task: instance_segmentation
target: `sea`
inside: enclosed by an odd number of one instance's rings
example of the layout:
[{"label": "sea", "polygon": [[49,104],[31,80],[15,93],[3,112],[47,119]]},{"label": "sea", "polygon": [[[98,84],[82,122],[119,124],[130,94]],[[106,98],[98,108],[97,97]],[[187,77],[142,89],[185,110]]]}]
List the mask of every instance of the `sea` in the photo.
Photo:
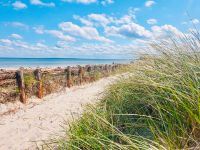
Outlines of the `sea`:
[{"label": "sea", "polygon": [[41,68],[48,67],[46,68],[63,67],[80,65],[92,65],[97,64],[95,65],[102,64],[108,64],[119,63],[121,64],[130,63],[131,60],[129,59],[96,59],[70,58],[0,58],[0,69],[17,69],[21,67],[28,68],[36,68],[40,67]]}]

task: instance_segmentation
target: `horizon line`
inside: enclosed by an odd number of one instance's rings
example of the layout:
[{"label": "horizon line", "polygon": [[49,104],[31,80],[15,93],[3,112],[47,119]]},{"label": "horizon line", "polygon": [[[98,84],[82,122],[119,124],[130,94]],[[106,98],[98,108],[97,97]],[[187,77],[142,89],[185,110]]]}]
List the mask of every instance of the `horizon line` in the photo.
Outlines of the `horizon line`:
[{"label": "horizon line", "polygon": [[93,60],[91,59],[102,60],[110,60],[108,59],[112,60],[110,59],[115,60],[129,60],[132,58],[80,58],[66,57],[0,57],[0,59],[88,59]]}]

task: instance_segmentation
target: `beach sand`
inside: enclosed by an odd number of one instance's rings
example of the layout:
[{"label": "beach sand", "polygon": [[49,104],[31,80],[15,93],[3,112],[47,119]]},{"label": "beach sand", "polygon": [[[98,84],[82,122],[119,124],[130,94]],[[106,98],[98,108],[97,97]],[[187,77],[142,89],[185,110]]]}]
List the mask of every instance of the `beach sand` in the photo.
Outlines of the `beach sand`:
[{"label": "beach sand", "polygon": [[[72,120],[72,114],[75,118],[80,116],[83,110],[83,105],[96,102],[103,94],[103,92],[107,86],[117,80],[120,76],[115,76],[111,77],[104,78],[96,82],[84,85],[77,87],[73,87],[59,93],[52,94],[46,97],[41,100],[34,98],[30,100],[32,102],[28,105],[23,105],[19,103],[13,104],[6,106],[1,105],[0,110],[5,113],[0,118],[0,150],[6,150],[10,149],[13,150],[34,149],[43,142],[40,140],[48,140],[52,137],[60,136],[64,135],[63,128],[64,122]],[[5,111],[11,109],[10,113],[6,114]]]}]

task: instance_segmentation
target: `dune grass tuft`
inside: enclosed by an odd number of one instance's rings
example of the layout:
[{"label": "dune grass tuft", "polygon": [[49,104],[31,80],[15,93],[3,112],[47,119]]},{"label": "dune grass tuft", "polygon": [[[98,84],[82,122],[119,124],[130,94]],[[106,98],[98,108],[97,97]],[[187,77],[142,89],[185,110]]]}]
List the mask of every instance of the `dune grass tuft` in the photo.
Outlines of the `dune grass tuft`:
[{"label": "dune grass tuft", "polygon": [[200,149],[200,57],[199,48],[200,42],[197,34],[193,34],[188,37],[162,41],[151,45],[155,53],[151,55],[146,55],[132,64],[130,71],[129,76],[121,80],[109,87],[103,99],[99,103],[94,106],[88,106],[80,119],[75,121],[70,124],[70,129],[66,133],[66,138],[59,139],[56,143],[59,149],[102,150],[102,149],[125,150],[142,150],[189,149]]}]

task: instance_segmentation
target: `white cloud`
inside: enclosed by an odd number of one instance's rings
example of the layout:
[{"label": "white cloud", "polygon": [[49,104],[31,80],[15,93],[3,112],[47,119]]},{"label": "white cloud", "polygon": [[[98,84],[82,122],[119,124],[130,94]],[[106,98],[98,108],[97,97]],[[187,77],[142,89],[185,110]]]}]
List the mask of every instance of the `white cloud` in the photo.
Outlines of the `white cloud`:
[{"label": "white cloud", "polygon": [[100,3],[105,6],[106,5],[115,3],[114,2],[114,0],[104,0]]},{"label": "white cloud", "polygon": [[10,37],[16,39],[23,39],[23,37],[21,35],[17,34],[11,34]]},{"label": "white cloud", "polygon": [[43,34],[44,32],[44,27],[42,26],[36,26],[38,27],[33,27],[33,30],[38,34]]},{"label": "white cloud", "polygon": [[65,32],[71,35],[79,37],[90,40],[95,40],[103,42],[112,42],[112,41],[104,37],[99,35],[99,33],[96,28],[92,27],[89,27],[85,26],[81,27],[77,25],[72,23],[73,22],[63,22],[59,24],[59,28]]},{"label": "white cloud", "polygon": [[27,5],[26,4],[21,2],[22,1],[14,1],[16,2],[12,3],[12,5],[14,8],[14,9],[18,10],[27,8]]},{"label": "white cloud", "polygon": [[88,18],[93,21],[95,21],[102,25],[103,26],[104,26],[110,23],[111,22],[109,18],[107,18],[105,14],[91,14],[87,16],[89,17]]},{"label": "white cloud", "polygon": [[140,25],[133,22],[132,23],[126,24],[123,25],[119,27],[115,26],[107,27],[105,29],[105,33],[106,31],[107,35],[118,35],[129,38],[150,38],[152,36],[151,32],[147,30],[142,26],[140,26]]},{"label": "white cloud", "polygon": [[44,33],[49,34],[59,39],[60,40],[68,42],[74,42],[77,40],[75,38],[68,35],[65,35],[62,31],[56,30],[47,30],[43,28],[45,27],[41,26],[38,26],[33,28],[37,34],[46,34]]},{"label": "white cloud", "polygon": [[149,20],[148,18],[147,23],[151,25],[157,24],[157,20],[152,18],[150,19]]},{"label": "white cloud", "polygon": [[134,22],[136,18],[136,12],[137,12],[141,9],[137,8],[131,8],[133,7],[129,8],[128,13],[129,14],[126,14],[120,18],[114,18],[112,22],[113,23],[118,25],[119,24],[126,24]]},{"label": "white cloud", "polygon": [[165,38],[169,36],[183,36],[183,33],[180,31],[175,27],[171,25],[165,24],[167,25],[159,26],[154,26],[151,28],[153,33],[154,38]]},{"label": "white cloud", "polygon": [[105,14],[101,14],[95,13],[89,14],[86,16],[82,17],[75,15],[72,17],[77,20],[78,20],[83,24],[87,26],[93,26],[97,27],[101,26],[105,28],[105,27],[110,25],[112,24],[119,25],[126,24],[130,23],[135,22],[136,16],[135,14],[141,9],[137,8],[131,8],[133,7],[129,8],[128,13],[124,15],[120,18],[115,18],[117,17],[107,15]]},{"label": "white cloud", "polygon": [[114,2],[114,0],[61,0],[61,1],[70,3],[74,3],[89,4],[95,3],[99,4],[99,3],[103,5],[104,6],[111,4],[115,3]]},{"label": "white cloud", "polygon": [[87,26],[93,26],[93,23],[90,21],[77,15],[73,15],[73,18],[80,21],[81,23]]},{"label": "white cloud", "polygon": [[[105,57],[116,58],[116,56],[119,58],[123,58],[131,57],[134,49],[136,50],[138,46],[134,44],[124,45],[109,43],[101,43],[95,44],[83,43],[78,46],[75,46],[66,42],[62,41],[58,41],[55,45],[51,46],[47,46],[45,43],[41,42],[37,42],[33,44],[32,44],[19,40],[0,39],[0,54],[4,54],[4,56],[13,56],[13,53],[17,54],[14,56],[19,57],[36,57],[40,56],[51,57],[84,57],[88,58],[90,57],[92,58],[96,57],[98,58],[103,56]],[[24,51],[21,54],[20,51]]]},{"label": "white cloud", "polygon": [[191,23],[195,24],[199,24],[199,20],[197,19],[193,19],[192,18]]},{"label": "white cloud", "polygon": [[114,19],[113,23],[116,24],[125,24],[133,22],[133,19],[136,18],[131,16],[131,15],[125,15],[119,19]]},{"label": "white cloud", "polygon": [[10,26],[14,27],[28,30],[29,28],[29,26],[23,23],[19,22],[5,22],[4,25],[6,26]]},{"label": "white cloud", "polygon": [[149,1],[146,1],[145,5],[146,7],[150,7],[154,5],[155,3],[155,1],[151,0],[147,0]]},{"label": "white cloud", "polygon": [[47,49],[48,47],[48,46],[42,43],[38,42],[37,44],[36,42],[36,46],[39,48],[43,49]]},{"label": "white cloud", "polygon": [[189,24],[185,21],[180,23],[183,25],[185,25]]},{"label": "white cloud", "polygon": [[72,2],[85,4],[89,4],[97,2],[97,0],[61,0],[64,2],[71,2],[72,4]]},{"label": "white cloud", "polygon": [[0,39],[0,43],[4,45],[4,46],[7,45],[5,46],[10,46],[12,43],[12,41],[8,39]]},{"label": "white cloud", "polygon": [[55,7],[55,3],[51,2],[49,3],[45,3],[40,0],[30,0],[30,3],[33,5],[37,5],[49,7]]},{"label": "white cloud", "polygon": [[[30,50],[48,50],[48,46],[47,46],[43,44],[38,42],[39,43],[34,44],[30,44],[26,42],[22,41],[18,39],[14,40],[16,39],[11,40],[7,39],[0,39],[0,49],[4,47],[8,48],[4,50],[15,50],[15,52],[19,50],[26,50],[25,52]],[[30,51],[32,54],[33,52]],[[35,51],[34,52],[35,53]]]},{"label": "white cloud", "polygon": [[70,36],[66,35],[64,35],[64,33],[60,31],[56,30],[45,30],[44,32],[54,36],[55,37],[59,38],[61,40],[71,42],[75,42],[76,40],[76,39]]},{"label": "white cloud", "polygon": [[105,14],[101,14],[93,13],[86,16],[87,17],[82,17],[74,15],[74,19],[78,20],[83,24],[87,26],[97,26],[95,27],[101,26],[105,27],[111,24],[119,25],[122,24],[126,24],[134,22],[136,17],[135,14],[135,13],[140,10],[137,8],[129,8],[128,14],[126,14],[120,18],[116,18],[112,16],[109,16]]}]

